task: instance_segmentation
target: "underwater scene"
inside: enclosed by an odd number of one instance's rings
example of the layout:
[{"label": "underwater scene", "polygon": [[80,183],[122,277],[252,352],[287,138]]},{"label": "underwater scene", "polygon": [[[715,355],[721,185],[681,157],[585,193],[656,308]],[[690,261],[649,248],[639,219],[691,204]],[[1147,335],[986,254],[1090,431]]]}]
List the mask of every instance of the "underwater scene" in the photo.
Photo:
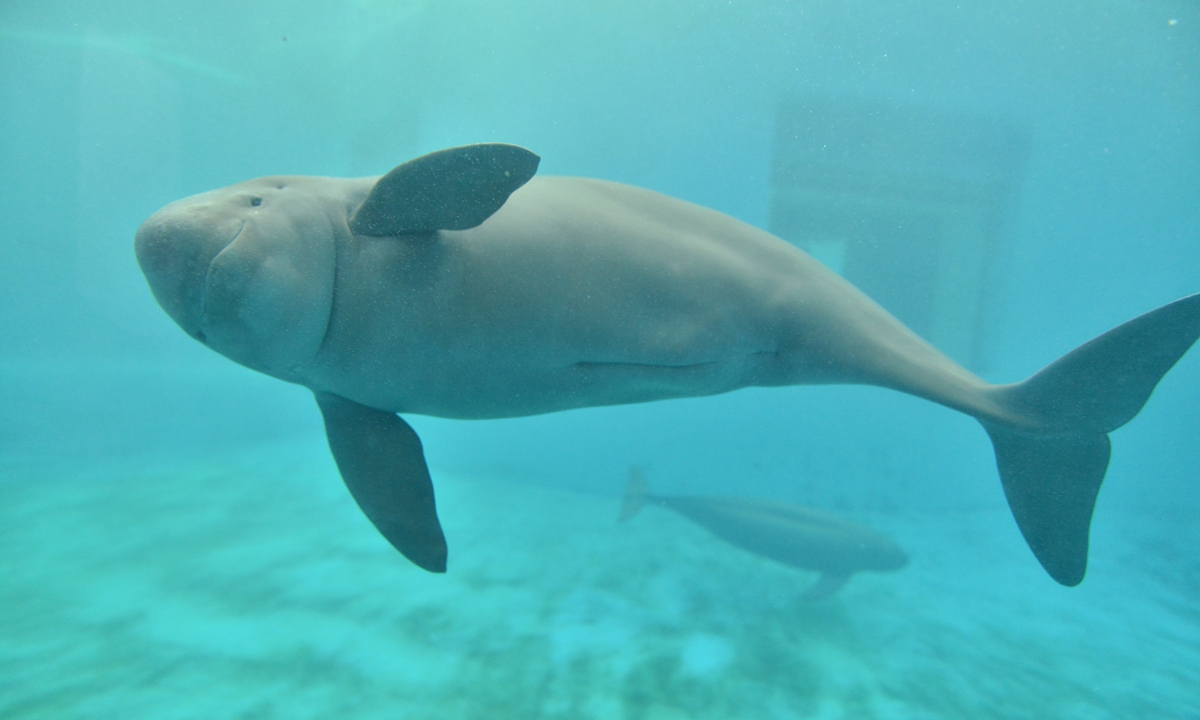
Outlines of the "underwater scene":
[{"label": "underwater scene", "polygon": [[0,718],[790,719],[795,718],[1200,718],[1200,288],[1200,5],[1186,0],[935,2],[423,0],[4,1],[0,18]]}]

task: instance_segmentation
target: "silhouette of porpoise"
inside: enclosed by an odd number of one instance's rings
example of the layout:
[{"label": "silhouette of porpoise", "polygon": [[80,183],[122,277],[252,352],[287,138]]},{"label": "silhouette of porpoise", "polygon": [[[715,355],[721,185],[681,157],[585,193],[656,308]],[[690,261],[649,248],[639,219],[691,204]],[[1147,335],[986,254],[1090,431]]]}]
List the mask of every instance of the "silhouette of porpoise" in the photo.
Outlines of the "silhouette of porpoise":
[{"label": "silhouette of porpoise", "polygon": [[516,417],[583,407],[715,394],[745,387],[857,382],[900,390],[969,414],[982,422],[994,442],[1001,479],[1015,518],[1037,558],[1057,581],[1074,586],[1085,574],[1090,516],[1111,453],[1107,434],[1135,416],[1158,382],[1200,335],[1200,294],[1184,298],[1123,325],[1077,349],[1021,384],[990,385],[949,359],[820,262],[775,236],[714,211],[644,189],[598,180],[561,177],[534,178],[539,157],[513,145],[485,144],[442,150],[405,163],[379,178],[264,177],[171,203],[150,217],[136,233],[136,256],[158,303],[187,333],[238,363],[313,390],[323,415],[331,450],[349,490],[371,521],[398,550],[424,569],[444,572],[447,552],[420,440],[398,412],[458,418]]},{"label": "silhouette of porpoise", "polygon": [[794,567],[821,572],[820,578],[805,594],[806,599],[817,600],[826,598],[837,592],[854,573],[864,571],[896,571],[908,564],[908,557],[901,548],[884,535],[858,524],[823,511],[790,503],[737,497],[697,496],[668,496],[652,494],[641,470],[633,466],[629,472],[629,481],[618,519],[623,521],[635,516],[647,502],[667,507],[698,524],[724,540],[751,553]]}]

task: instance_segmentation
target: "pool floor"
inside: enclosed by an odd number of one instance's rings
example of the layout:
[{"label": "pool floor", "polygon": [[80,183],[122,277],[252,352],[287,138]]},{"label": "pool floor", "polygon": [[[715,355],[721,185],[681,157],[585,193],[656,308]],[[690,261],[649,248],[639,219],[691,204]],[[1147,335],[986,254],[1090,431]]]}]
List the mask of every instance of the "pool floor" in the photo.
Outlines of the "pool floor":
[{"label": "pool floor", "polygon": [[1096,520],[1090,576],[1078,589],[1057,587],[1038,567],[1004,508],[941,514],[859,514],[852,517],[893,536],[914,558],[900,573],[857,575],[832,601],[806,602],[801,597],[816,576],[744,554],[670,512],[651,506],[627,523],[615,523],[622,478],[610,498],[486,477],[435,475],[439,508],[451,549],[449,573],[436,577],[410,565],[379,537],[348,496],[320,439],[264,446],[231,457],[170,461],[129,458],[82,470],[12,470],[0,488],[0,718],[604,718],[642,720],[697,718],[1200,718],[1200,584],[1194,550],[1200,535],[1193,525],[1109,509]]}]

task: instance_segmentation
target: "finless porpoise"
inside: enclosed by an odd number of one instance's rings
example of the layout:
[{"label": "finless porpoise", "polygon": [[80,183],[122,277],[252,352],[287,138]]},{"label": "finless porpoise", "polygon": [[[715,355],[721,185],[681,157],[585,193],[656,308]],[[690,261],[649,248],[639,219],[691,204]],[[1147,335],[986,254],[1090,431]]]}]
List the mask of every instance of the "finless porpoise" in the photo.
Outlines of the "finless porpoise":
[{"label": "finless porpoise", "polygon": [[380,178],[264,177],[171,203],[146,220],[136,234],[136,256],[158,303],[189,335],[240,364],[313,390],[324,417],[329,444],[349,491],[383,536],[415,564],[435,572],[445,571],[447,552],[420,439],[397,412],[456,418],[514,417],[578,408],[722,393],[745,387],[827,383],[871,384],[906,392],[969,414],[981,421],[994,443],[1001,480],[1018,525],[1039,561],[1058,582],[1075,586],[1085,573],[1090,519],[1110,455],[1108,433],[1132,419],[1159,381],[1200,335],[1200,295],[1192,295],[1148,313],[1087,343],[1020,384],[990,385],[938,351],[831,270],[789,243],[732,217],[651,191],[598,179],[535,177],[539,156],[513,145],[483,144],[442,150],[405,163]]},{"label": "finless porpoise", "polygon": [[786,502],[737,497],[703,496],[672,496],[652,494],[640,468],[630,467],[629,481],[618,519],[624,521],[634,516],[648,502],[669,508],[708,530],[718,537],[751,553],[794,567],[822,573],[819,579],[804,596],[815,601],[835,594],[854,573],[864,571],[896,571],[908,564],[907,554],[886,536],[861,525],[817,509]]}]

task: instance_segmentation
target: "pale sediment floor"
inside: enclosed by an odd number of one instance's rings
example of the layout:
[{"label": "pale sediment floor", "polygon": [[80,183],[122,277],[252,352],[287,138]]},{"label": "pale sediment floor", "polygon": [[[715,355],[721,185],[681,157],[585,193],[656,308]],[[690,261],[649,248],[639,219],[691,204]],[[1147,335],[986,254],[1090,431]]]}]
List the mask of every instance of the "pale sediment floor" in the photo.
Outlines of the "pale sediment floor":
[{"label": "pale sediment floor", "polygon": [[277,445],[235,458],[52,472],[6,471],[0,498],[0,718],[596,718],[663,720],[674,718],[1177,718],[1198,716],[1200,677],[1200,585],[1194,551],[1200,534],[1108,509],[1098,517],[1091,575],[1079,589],[1062,589],[1043,576],[1004,509],[962,514],[854,516],[896,538],[914,558],[901,573],[858,576],[832,601],[806,605],[800,597],[815,575],[777,566],[727,546],[676,515],[651,507],[627,524],[615,524],[618,499],[478,477],[434,476],[452,555],[447,576],[428,575],[407,563],[376,534],[345,492],[319,437],[302,445]]}]

